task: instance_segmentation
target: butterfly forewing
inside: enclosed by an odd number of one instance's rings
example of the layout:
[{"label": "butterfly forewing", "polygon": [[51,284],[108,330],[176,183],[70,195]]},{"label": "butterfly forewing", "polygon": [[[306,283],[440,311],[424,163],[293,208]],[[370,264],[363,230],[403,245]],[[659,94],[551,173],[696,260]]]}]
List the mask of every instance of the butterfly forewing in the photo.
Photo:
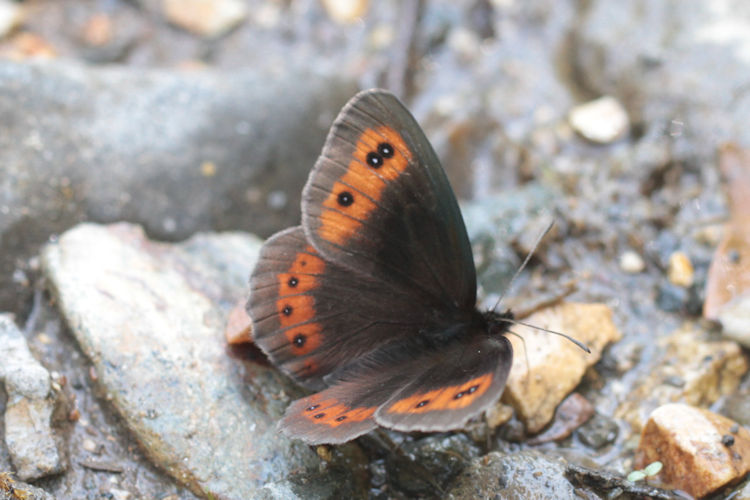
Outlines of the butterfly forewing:
[{"label": "butterfly forewing", "polygon": [[429,297],[428,301],[453,308],[473,308],[476,294],[476,281],[470,245],[457,203],[444,172],[432,148],[414,119],[396,98],[384,91],[368,91],[359,94],[344,108],[331,129],[322,154],[315,166],[303,193],[303,226],[310,242],[327,258],[355,272],[365,274],[396,287]]}]

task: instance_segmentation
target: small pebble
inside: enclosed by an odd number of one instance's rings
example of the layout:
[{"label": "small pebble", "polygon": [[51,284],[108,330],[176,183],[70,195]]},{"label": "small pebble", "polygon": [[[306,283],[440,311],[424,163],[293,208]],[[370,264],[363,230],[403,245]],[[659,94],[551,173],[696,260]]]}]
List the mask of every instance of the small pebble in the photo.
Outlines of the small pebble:
[{"label": "small pebble", "polygon": [[694,281],[694,270],[691,262],[688,256],[684,252],[678,251],[672,254],[669,259],[668,270],[668,279],[672,284],[686,288],[690,287]]},{"label": "small pebble", "polygon": [[85,438],[82,443],[82,448],[86,451],[91,453],[95,452],[97,448],[97,444],[92,440],[87,438]]},{"label": "small pebble", "polygon": [[35,338],[38,342],[44,345],[48,345],[52,344],[52,340],[50,336],[45,333],[39,333]]},{"label": "small pebble", "polygon": [[621,270],[625,272],[630,274],[634,274],[642,272],[645,268],[645,263],[641,256],[637,253],[633,251],[627,251],[620,255],[619,263]]},{"label": "small pebble", "polygon": [[331,19],[342,24],[347,24],[355,22],[365,15],[369,6],[369,0],[323,0],[323,5]]},{"label": "small pebble", "polygon": [[57,50],[46,40],[40,36],[27,31],[24,31],[12,36],[9,50],[11,58],[18,60],[34,59],[43,60],[51,59],[57,57]]},{"label": "small pebble", "polygon": [[574,107],[569,114],[569,121],[574,130],[590,141],[601,144],[608,144],[621,138],[627,133],[629,126],[629,119],[625,110],[617,100],[610,96],[605,96],[593,101]]},{"label": "small pebble", "polygon": [[462,62],[466,63],[474,61],[480,54],[481,39],[471,30],[458,28],[452,31],[448,41],[448,46],[450,47],[451,51],[458,55]]},{"label": "small pebble", "polygon": [[0,0],[0,38],[4,37],[19,25],[21,24],[23,17],[22,7],[18,3],[5,0]]},{"label": "small pebble", "polygon": [[217,170],[216,163],[209,161],[204,161],[200,167],[201,175],[204,177],[211,177],[215,176]]},{"label": "small pebble", "polygon": [[83,39],[88,46],[99,47],[107,45],[113,39],[113,24],[112,20],[107,14],[101,13],[96,13],[86,23],[83,29]]},{"label": "small pebble", "polygon": [[248,13],[246,3],[239,0],[163,0],[163,7],[166,18],[172,23],[197,35],[205,37],[216,37],[226,33],[246,19]]}]

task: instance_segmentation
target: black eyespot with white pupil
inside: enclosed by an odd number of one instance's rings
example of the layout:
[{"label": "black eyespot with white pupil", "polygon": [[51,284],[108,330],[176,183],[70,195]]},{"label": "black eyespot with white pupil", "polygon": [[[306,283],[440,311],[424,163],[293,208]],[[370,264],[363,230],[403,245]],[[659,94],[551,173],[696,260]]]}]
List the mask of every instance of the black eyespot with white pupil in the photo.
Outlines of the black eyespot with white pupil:
[{"label": "black eyespot with white pupil", "polygon": [[319,407],[321,405],[315,404],[317,405],[313,405],[306,408],[306,411],[313,411]]},{"label": "black eyespot with white pupil", "polygon": [[344,206],[349,206],[354,202],[354,198],[352,194],[347,191],[343,191],[338,194],[337,202],[338,200],[339,205]]},{"label": "black eyespot with white pupil", "polygon": [[380,168],[383,164],[383,157],[379,153],[373,152],[367,153],[366,161],[369,166],[373,168]]},{"label": "black eyespot with white pupil", "polygon": [[416,405],[417,408],[421,408],[425,406],[429,403],[429,400],[425,400],[420,402]]},{"label": "black eyespot with white pupil", "polygon": [[378,154],[382,157],[387,159],[393,157],[394,153],[394,149],[391,144],[387,143],[388,142],[383,142],[378,145]]},{"label": "black eyespot with white pupil", "polygon": [[306,341],[306,336],[302,334],[298,334],[294,337],[293,342],[295,346],[300,347],[304,346],[304,345]]},{"label": "black eyespot with white pupil", "polygon": [[338,422],[340,422],[346,419],[348,417],[344,416],[341,416],[335,419]]},{"label": "black eyespot with white pupil", "polygon": [[291,314],[293,310],[291,306],[287,305],[282,309],[282,313],[286,316],[292,315]]},{"label": "black eyespot with white pupil", "polygon": [[325,413],[320,413],[313,416],[315,417],[313,418],[318,419],[323,418],[325,415]]},{"label": "black eyespot with white pupil", "polygon": [[298,279],[295,277],[291,277],[288,281],[288,286],[291,287],[296,287],[298,283]]}]

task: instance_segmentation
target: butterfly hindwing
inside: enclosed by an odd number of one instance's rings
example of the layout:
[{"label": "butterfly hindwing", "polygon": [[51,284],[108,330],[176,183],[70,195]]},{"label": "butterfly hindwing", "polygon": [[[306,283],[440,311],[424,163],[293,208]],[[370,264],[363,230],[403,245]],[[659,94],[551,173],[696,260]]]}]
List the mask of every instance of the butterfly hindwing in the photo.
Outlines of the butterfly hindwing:
[{"label": "butterfly hindwing", "polygon": [[322,153],[305,186],[302,204],[303,226],[309,241],[327,258],[355,272],[367,275],[407,290],[423,302],[461,308],[473,308],[476,296],[476,280],[471,249],[457,202],[443,170],[432,148],[414,118],[394,96],[384,91],[375,90],[363,92],[354,97],[341,112],[331,129]]},{"label": "butterfly hindwing", "polygon": [[392,394],[393,387],[398,387],[403,380],[402,375],[392,367],[388,371],[370,369],[358,372],[354,377],[336,380],[328,389],[295,401],[289,407],[279,425],[280,429],[286,434],[311,444],[336,444],[348,441],[368,432],[377,426],[373,416],[378,407],[384,403]]},{"label": "butterfly hindwing", "polygon": [[425,367],[422,373],[409,382],[378,409],[374,417],[378,424],[400,431],[443,431],[455,429],[484,410],[501,396],[512,364],[512,346],[504,336],[490,338],[485,335],[470,337],[469,342],[458,342],[424,360]]},{"label": "butterfly hindwing", "polygon": [[429,349],[425,350],[388,348],[372,353],[353,366],[336,373],[328,389],[291,403],[279,427],[288,435],[312,444],[337,444],[353,439],[379,425],[402,431],[442,431],[454,429],[484,410],[501,395],[507,377],[512,357],[510,343],[503,337],[491,340],[486,338],[482,340],[454,344],[447,349]]}]

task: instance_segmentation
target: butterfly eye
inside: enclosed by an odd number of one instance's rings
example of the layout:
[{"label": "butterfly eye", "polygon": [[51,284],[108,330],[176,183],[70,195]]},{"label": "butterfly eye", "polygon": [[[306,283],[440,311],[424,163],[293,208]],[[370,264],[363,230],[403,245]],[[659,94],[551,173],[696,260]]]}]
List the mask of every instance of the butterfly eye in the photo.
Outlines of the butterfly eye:
[{"label": "butterfly eye", "polygon": [[382,166],[383,162],[383,157],[379,154],[375,152],[371,152],[367,154],[366,161],[368,165],[374,168],[378,168]]},{"label": "butterfly eye", "polygon": [[391,145],[391,144],[384,142],[385,143],[380,143],[378,146],[378,153],[384,158],[389,158],[393,157],[394,153],[394,149]]},{"label": "butterfly eye", "polygon": [[344,206],[350,206],[354,201],[353,195],[347,191],[342,191],[338,196],[338,201],[339,205]]}]

